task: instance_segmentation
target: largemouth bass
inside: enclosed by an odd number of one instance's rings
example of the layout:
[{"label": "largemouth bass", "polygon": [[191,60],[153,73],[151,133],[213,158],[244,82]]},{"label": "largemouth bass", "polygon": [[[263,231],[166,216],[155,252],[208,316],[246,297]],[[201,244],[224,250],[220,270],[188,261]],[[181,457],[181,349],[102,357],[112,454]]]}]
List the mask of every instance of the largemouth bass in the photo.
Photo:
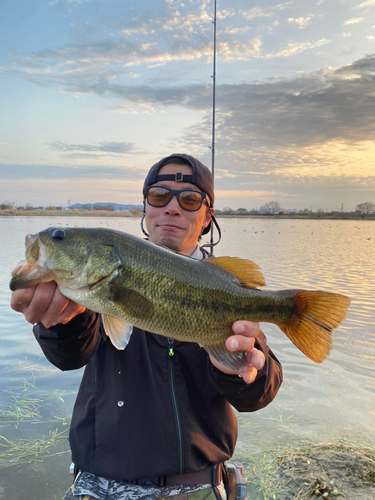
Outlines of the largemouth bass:
[{"label": "largemouth bass", "polygon": [[299,290],[265,291],[256,288],[265,285],[264,278],[258,266],[250,261],[233,257],[220,257],[204,260],[196,260],[128,234],[107,229],[65,228],[49,228],[36,234],[26,236],[26,263],[9,282],[12,291],[42,282],[55,281],[63,295],[83,306],[102,315],[104,329],[114,345],[120,349],[126,348],[133,326],[178,340],[198,343],[217,359],[230,368],[238,369],[247,363],[245,353],[231,353],[225,347],[225,340],[232,334],[232,324],[237,320],[249,320],[276,324],[307,357],[315,362],[320,363],[330,354],[332,342],[332,330],[338,327],[345,318],[350,301],[348,297],[328,292]]}]

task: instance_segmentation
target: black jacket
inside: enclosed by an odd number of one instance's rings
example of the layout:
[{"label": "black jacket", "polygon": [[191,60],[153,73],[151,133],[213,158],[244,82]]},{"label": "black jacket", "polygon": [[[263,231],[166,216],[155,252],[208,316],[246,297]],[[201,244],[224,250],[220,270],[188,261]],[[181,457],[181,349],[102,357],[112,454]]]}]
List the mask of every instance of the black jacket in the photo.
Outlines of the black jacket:
[{"label": "black jacket", "polygon": [[266,363],[253,384],[247,385],[239,377],[226,375],[216,369],[210,362],[207,352],[196,344],[175,341],[134,328],[129,344],[124,351],[117,350],[103,332],[99,316],[87,310],[72,320],[68,325],[58,325],[48,330],[40,324],[34,325],[34,334],[48,360],[62,370],[76,369],[86,365],[73,413],[70,432],[72,459],[78,468],[108,478],[133,480],[153,476],[166,476],[197,471],[212,463],[222,462],[232,457],[237,437],[237,421],[231,405],[240,411],[254,411],[264,407],[273,400],[282,381],[282,370],[280,364],[264,342],[256,341],[256,347],[266,354]]}]

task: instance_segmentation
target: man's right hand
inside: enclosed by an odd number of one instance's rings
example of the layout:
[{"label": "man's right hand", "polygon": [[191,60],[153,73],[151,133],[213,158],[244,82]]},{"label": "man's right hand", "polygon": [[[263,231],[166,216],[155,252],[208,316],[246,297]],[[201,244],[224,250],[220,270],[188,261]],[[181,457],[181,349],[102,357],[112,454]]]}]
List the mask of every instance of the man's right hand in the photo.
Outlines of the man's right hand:
[{"label": "man's right hand", "polygon": [[[24,314],[26,320],[31,324],[42,323],[45,328],[49,328],[58,324],[66,324],[77,315],[85,312],[85,307],[79,305],[62,295],[57,286],[56,282],[49,282],[47,283],[39,283],[38,285],[18,290],[12,292],[11,301],[11,308],[17,312]],[[22,264],[16,267],[12,272],[12,277],[22,266]]]}]

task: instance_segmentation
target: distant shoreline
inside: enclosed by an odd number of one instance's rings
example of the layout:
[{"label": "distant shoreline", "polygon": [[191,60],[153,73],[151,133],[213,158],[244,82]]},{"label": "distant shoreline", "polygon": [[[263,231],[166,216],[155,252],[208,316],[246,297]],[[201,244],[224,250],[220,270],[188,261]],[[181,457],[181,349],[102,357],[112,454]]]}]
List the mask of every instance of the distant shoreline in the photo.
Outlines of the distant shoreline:
[{"label": "distant shoreline", "polygon": [[[33,216],[45,217],[112,217],[110,218],[119,217],[139,218],[141,215],[135,215],[126,211],[107,211],[103,210],[87,211],[82,211],[36,210],[0,210],[0,217],[35,217]],[[275,215],[267,214],[228,214],[220,213],[215,215],[216,218],[229,218],[262,219],[271,219],[275,220],[282,219],[322,220],[375,220],[375,214],[365,215],[359,215],[350,213],[320,214],[311,213],[311,214],[280,214]]]}]

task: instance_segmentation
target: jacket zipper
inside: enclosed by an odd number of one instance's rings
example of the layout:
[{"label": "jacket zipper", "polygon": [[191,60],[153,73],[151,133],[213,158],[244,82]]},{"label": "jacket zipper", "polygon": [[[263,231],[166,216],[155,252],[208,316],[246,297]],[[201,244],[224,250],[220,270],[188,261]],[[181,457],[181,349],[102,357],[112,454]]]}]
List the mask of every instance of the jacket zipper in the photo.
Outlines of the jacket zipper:
[{"label": "jacket zipper", "polygon": [[174,365],[174,349],[173,351],[174,344],[174,340],[170,338],[167,338],[167,341],[169,349],[169,356],[170,378],[170,384],[174,414],[177,432],[178,446],[178,451],[180,475],[183,473],[183,464],[182,441],[182,434],[181,423],[179,413],[175,388]]}]

